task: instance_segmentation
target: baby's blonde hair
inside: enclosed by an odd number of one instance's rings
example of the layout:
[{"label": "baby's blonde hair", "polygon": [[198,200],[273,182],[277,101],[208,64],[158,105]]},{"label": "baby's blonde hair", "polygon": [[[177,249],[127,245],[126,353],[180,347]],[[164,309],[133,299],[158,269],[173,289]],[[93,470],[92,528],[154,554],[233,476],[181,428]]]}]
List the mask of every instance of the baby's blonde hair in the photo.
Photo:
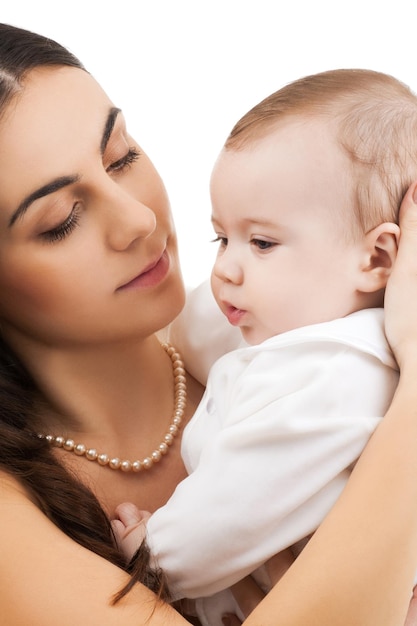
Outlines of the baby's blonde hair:
[{"label": "baby's blonde hair", "polygon": [[256,105],[236,123],[225,143],[225,150],[239,150],[265,136],[288,117],[300,117],[306,120],[320,118],[336,124],[338,142],[349,158],[352,165],[354,207],[358,224],[363,232],[367,232],[380,223],[388,221],[397,221],[399,205],[407,188],[417,177],[417,98],[410,88],[390,75],[364,69],[340,69],[320,73],[302,78],[285,86]]}]

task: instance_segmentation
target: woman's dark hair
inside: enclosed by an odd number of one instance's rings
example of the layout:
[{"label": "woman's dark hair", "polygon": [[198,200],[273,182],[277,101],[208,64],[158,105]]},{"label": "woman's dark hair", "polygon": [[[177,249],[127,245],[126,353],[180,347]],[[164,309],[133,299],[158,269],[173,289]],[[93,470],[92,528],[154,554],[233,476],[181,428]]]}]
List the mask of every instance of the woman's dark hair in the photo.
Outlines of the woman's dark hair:
[{"label": "woman's dark hair", "polygon": [[[94,494],[66,470],[57,460],[49,444],[37,436],[34,428],[36,388],[30,376],[9,347],[0,336],[0,468],[17,478],[32,496],[43,513],[58,527],[76,542],[131,573],[131,581],[115,596],[114,601],[120,599],[139,580],[165,599],[169,598],[162,574],[149,568],[149,554],[146,544],[140,549],[132,567],[126,566],[124,557],[117,548],[109,520]],[[6,24],[0,24],[0,121],[5,108],[22,88],[25,77],[32,69],[43,66],[68,66],[85,70],[80,61],[64,47],[49,38]]]}]

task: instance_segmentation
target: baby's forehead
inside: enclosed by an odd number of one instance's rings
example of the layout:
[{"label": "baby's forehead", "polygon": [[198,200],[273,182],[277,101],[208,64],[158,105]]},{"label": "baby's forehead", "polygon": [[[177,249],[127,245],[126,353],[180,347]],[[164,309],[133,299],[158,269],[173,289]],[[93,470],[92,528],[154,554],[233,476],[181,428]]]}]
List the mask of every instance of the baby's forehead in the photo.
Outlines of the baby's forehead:
[{"label": "baby's forehead", "polygon": [[337,140],[337,132],[322,119],[292,118],[285,123],[269,127],[268,132],[235,148],[224,147],[214,167],[211,182],[212,198],[219,202],[232,202],[238,211],[246,207],[251,210],[257,211],[264,206],[272,207],[271,215],[280,214],[280,209],[284,210],[287,218],[290,214],[301,220],[303,211],[325,218],[330,214],[340,222],[340,215],[349,220],[353,219],[354,207],[353,179],[348,157]]},{"label": "baby's forehead", "polygon": [[254,149],[272,138],[278,139],[284,135],[310,136],[313,132],[319,135],[333,138],[336,140],[340,131],[340,121],[337,114],[331,115],[326,111],[319,112],[311,110],[302,112],[286,113],[278,116],[274,115],[253,120],[236,135],[229,136],[224,145],[224,149],[228,150],[239,151],[247,149]]},{"label": "baby's forehead", "polygon": [[287,170],[310,168],[316,169],[317,176],[321,175],[320,167],[337,174],[348,169],[348,156],[340,141],[337,126],[318,116],[286,116],[286,118],[259,128],[257,133],[252,132],[238,142],[226,143],[219,155],[214,169],[233,163],[240,164],[251,163],[255,170],[261,169],[269,171],[273,174],[274,169],[282,174]]}]

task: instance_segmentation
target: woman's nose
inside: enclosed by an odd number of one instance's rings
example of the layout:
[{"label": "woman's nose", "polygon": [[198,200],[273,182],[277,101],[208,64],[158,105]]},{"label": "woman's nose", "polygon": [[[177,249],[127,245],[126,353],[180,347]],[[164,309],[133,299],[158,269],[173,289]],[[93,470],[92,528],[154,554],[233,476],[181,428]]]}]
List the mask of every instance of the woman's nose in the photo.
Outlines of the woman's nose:
[{"label": "woman's nose", "polygon": [[227,248],[223,252],[218,255],[213,266],[213,275],[218,279],[224,282],[230,282],[236,284],[241,284],[243,281],[243,272],[242,265],[239,261],[238,255],[234,254]]},{"label": "woman's nose", "polygon": [[155,231],[157,223],[156,216],[153,210],[131,196],[123,190],[119,188],[119,193],[115,194],[109,203],[106,213],[106,229],[109,245],[116,250],[124,250],[129,247],[132,243],[138,239],[143,239],[148,237]]}]

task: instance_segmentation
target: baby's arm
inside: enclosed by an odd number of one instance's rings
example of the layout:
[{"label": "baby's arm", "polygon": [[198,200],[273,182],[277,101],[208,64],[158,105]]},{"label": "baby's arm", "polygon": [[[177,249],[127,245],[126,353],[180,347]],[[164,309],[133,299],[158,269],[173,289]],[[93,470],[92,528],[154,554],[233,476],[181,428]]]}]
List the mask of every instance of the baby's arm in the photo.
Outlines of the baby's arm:
[{"label": "baby's arm", "polygon": [[119,505],[116,509],[116,513],[117,517],[111,522],[112,528],[118,545],[120,549],[124,554],[128,562],[132,559],[134,555],[140,547],[146,536],[146,524],[152,514],[148,511],[140,510],[133,503],[127,502]]}]

